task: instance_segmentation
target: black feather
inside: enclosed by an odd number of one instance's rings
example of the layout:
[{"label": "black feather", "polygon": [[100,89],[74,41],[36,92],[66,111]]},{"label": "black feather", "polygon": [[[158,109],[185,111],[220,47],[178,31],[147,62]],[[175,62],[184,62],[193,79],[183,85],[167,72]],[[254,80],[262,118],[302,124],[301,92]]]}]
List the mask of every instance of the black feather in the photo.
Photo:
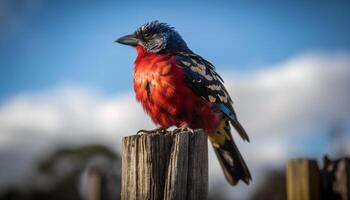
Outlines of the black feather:
[{"label": "black feather", "polygon": [[243,180],[246,184],[249,184],[252,179],[250,172],[248,168],[237,147],[233,141],[226,141],[224,145],[220,146],[219,148],[215,147],[214,146],[214,150],[219,160],[221,166],[224,172],[224,174],[227,180],[231,185],[235,185],[237,184],[239,180]]},{"label": "black feather", "polygon": [[223,80],[219,74],[215,70],[214,65],[204,59],[200,56],[193,53],[183,52],[184,53],[179,53],[176,57],[178,63],[180,63],[183,68],[185,77],[185,82],[192,91],[199,96],[208,101],[214,103],[213,109],[221,112],[230,119],[231,124],[233,125],[243,140],[249,141],[249,138],[246,132],[239,122],[236,116],[235,112],[233,108],[233,102],[226,89],[223,84]]}]

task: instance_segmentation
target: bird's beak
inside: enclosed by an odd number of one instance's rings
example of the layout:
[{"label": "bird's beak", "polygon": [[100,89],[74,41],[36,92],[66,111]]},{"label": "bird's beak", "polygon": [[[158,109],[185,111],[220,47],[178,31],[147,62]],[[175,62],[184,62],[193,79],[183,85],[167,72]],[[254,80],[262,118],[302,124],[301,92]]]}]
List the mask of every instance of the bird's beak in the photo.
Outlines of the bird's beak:
[{"label": "bird's beak", "polygon": [[135,38],[135,36],[131,34],[132,35],[128,35],[121,37],[115,41],[115,42],[126,45],[132,46],[136,46],[138,43],[139,42],[137,38]]}]

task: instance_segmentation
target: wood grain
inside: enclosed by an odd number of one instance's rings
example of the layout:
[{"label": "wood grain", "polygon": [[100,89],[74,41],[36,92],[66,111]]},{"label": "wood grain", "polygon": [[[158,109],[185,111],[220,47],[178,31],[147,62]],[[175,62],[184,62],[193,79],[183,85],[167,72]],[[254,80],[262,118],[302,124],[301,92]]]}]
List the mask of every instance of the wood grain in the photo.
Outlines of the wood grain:
[{"label": "wood grain", "polygon": [[287,200],[320,200],[320,174],[318,166],[316,161],[314,160],[295,159],[289,161],[287,167]]},{"label": "wood grain", "polygon": [[173,200],[178,199],[207,199],[208,189],[208,156],[207,137],[206,133],[201,130],[196,130],[193,132],[186,132],[159,134],[151,133],[153,134],[134,135],[123,138],[122,145],[122,176],[121,199],[125,200],[148,199],[154,200],[159,199]]}]

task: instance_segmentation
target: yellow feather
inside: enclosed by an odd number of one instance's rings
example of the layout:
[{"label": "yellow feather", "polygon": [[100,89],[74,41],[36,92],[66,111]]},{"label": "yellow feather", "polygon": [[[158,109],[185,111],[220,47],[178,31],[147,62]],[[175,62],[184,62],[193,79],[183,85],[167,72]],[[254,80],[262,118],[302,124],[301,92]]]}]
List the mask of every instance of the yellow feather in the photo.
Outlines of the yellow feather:
[{"label": "yellow feather", "polygon": [[[214,147],[218,148],[224,144],[226,140],[231,140],[230,133],[231,132],[227,132],[227,130],[230,131],[229,123],[227,123],[228,119],[224,118],[220,121],[220,122],[218,126],[214,131],[210,131],[208,134],[209,139],[212,143]],[[226,127],[226,131],[225,129]]]}]

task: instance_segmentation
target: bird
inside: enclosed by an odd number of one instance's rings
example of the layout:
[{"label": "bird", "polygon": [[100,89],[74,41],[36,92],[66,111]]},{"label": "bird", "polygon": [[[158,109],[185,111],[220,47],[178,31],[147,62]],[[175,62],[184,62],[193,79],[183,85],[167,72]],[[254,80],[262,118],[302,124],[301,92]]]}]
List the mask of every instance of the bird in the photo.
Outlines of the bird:
[{"label": "bird", "polygon": [[153,132],[162,131],[174,126],[179,130],[190,130],[201,129],[205,130],[217,156],[225,177],[229,184],[233,186],[237,184],[240,180],[248,185],[252,180],[251,174],[243,158],[234,141],[231,131],[231,124],[243,140],[249,142],[249,138],[245,130],[238,120],[233,106],[233,102],[225,86],[222,78],[215,70],[214,65],[199,55],[193,52],[175,28],[164,22],[160,22],[156,20],[148,22],[140,26],[131,34],[120,37],[115,42],[136,48],[137,56],[134,62],[133,81],[133,85],[137,100],[158,128],[150,131],[142,130],[140,132]]}]

